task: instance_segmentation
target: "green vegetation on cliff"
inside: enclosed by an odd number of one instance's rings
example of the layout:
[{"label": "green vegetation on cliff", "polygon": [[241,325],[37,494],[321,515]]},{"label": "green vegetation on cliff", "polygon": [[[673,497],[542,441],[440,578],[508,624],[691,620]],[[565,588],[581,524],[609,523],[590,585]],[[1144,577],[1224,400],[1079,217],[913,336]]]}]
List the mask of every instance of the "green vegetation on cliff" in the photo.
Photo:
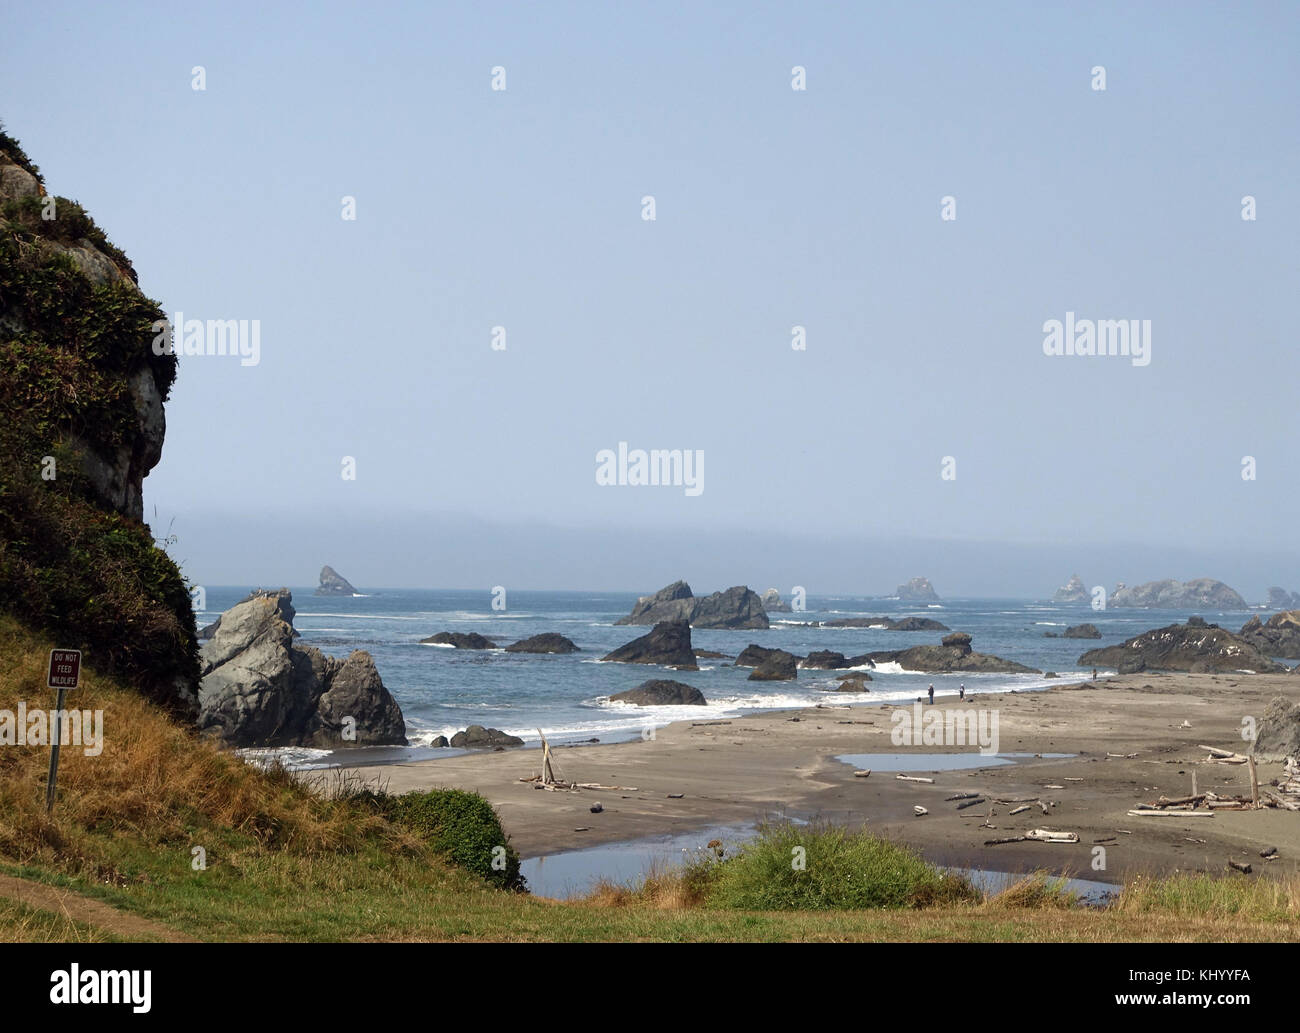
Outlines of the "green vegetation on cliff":
[{"label": "green vegetation on cliff", "polygon": [[53,634],[61,646],[83,649],[87,665],[126,676],[143,693],[168,706],[189,711],[197,678],[195,627],[188,591],[176,566],[156,544],[138,509],[139,483],[161,450],[162,404],[176,377],[176,357],[153,354],[154,322],[166,318],[157,304],[139,291],[130,263],[76,201],[46,195],[38,170],[12,138],[0,131],[0,408],[6,416],[0,423],[0,610]]}]

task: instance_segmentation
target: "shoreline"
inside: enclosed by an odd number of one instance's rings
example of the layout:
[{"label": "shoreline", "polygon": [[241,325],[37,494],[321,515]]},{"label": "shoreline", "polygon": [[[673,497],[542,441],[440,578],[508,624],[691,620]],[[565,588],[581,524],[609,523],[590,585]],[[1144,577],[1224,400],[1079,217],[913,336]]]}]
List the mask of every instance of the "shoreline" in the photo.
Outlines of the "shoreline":
[{"label": "shoreline", "polygon": [[[519,779],[539,773],[541,753],[515,748],[393,764],[342,765],[367,780],[380,779],[394,793],[443,786],[479,791],[496,807],[516,849],[527,859],[584,848],[785,816],[860,826],[913,847],[935,864],[1019,873],[1040,868],[1102,882],[1180,871],[1226,871],[1229,859],[1252,864],[1256,873],[1294,874],[1300,854],[1300,814],[1278,810],[1216,812],[1213,818],[1128,817],[1128,809],[1161,796],[1187,795],[1195,769],[1201,789],[1250,793],[1247,767],[1206,763],[1201,743],[1245,752],[1240,720],[1259,716],[1275,695],[1300,700],[1300,680],[1286,675],[1142,673],[1019,691],[940,697],[924,711],[981,710],[997,713],[1000,753],[1071,754],[1068,758],[1033,757],[1001,766],[906,773],[935,779],[932,784],[901,781],[888,770],[857,779],[852,766],[835,759],[840,754],[971,753],[955,746],[896,747],[891,741],[892,712],[912,706],[911,702],[839,708],[831,699],[818,706],[672,724],[658,729],[653,739],[555,747],[553,757],[557,778],[628,788],[604,791],[547,792]],[[985,840],[1011,837],[1037,827],[1078,832],[1076,844],[1021,842],[985,847]],[[1013,806],[994,800],[1040,796],[1050,807],[1008,815]],[[958,810],[945,797],[976,791],[989,802]],[[1260,784],[1278,776],[1282,765],[1259,764]],[[1258,854],[1266,845],[1278,847],[1279,860],[1264,862]],[[924,817],[913,816],[914,804],[929,809]]]}]

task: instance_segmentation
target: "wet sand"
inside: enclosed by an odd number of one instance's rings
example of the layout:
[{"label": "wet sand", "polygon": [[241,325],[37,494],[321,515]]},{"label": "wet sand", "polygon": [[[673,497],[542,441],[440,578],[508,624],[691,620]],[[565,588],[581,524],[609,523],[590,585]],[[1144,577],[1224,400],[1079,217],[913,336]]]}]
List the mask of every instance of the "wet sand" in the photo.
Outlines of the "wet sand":
[{"label": "wet sand", "polygon": [[[935,779],[933,784],[907,783],[882,770],[860,779],[836,755],[856,753],[971,753],[971,749],[924,746],[900,749],[890,739],[894,706],[840,708],[832,692],[821,707],[772,712],[724,721],[679,722],[659,730],[652,741],[570,747],[553,751],[558,778],[627,788],[612,791],[548,792],[518,780],[540,772],[541,751],[517,749],[357,769],[366,779],[382,778],[393,793],[444,785],[479,791],[495,805],[521,856],[532,857],[607,843],[781,816],[852,824],[912,845],[935,863],[1016,872],[1042,868],[1101,881],[1120,881],[1136,874],[1225,870],[1229,859],[1250,863],[1256,872],[1294,874],[1300,854],[1300,813],[1277,810],[1218,812],[1212,817],[1136,817],[1126,813],[1140,803],[1190,794],[1193,770],[1200,790],[1250,796],[1247,765],[1208,764],[1199,743],[1246,753],[1241,734],[1243,716],[1258,718],[1277,694],[1300,700],[1300,678],[1278,675],[1172,675],[1138,674],[1018,693],[937,697],[933,708],[997,710],[1001,753],[1072,754],[1069,759],[1033,759],[980,769],[903,772]],[[1065,845],[1025,842],[985,847],[986,840],[1008,838],[1036,828],[1077,832],[1081,842]],[[994,800],[1036,796],[1050,805],[1046,816],[1037,806],[1011,817],[1012,805]],[[945,797],[974,791],[989,802],[960,810]],[[1281,774],[1281,765],[1258,765],[1262,785]],[[1266,862],[1258,854],[1266,845],[1278,847],[1279,859]],[[1105,847],[1104,869],[1094,866],[1096,846]],[[930,812],[921,818],[912,814],[918,803]]]}]

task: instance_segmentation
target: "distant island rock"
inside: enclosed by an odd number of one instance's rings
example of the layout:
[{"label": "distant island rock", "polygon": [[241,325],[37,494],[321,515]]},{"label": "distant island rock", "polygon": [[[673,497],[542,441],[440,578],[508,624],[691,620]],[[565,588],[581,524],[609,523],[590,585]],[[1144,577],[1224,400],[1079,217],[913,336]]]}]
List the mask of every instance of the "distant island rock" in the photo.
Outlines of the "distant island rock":
[{"label": "distant island rock", "polygon": [[1066,628],[1064,635],[1065,638],[1077,639],[1098,639],[1102,637],[1100,630],[1094,625],[1090,623],[1084,623]]},{"label": "distant island rock", "polygon": [[457,649],[480,650],[490,650],[500,648],[494,641],[478,633],[440,632],[420,640],[420,644],[433,645],[452,646]]},{"label": "distant island rock", "polygon": [[776,588],[770,588],[762,593],[761,600],[762,607],[766,613],[786,613],[793,612],[790,604],[783,601]]},{"label": "distant island rock", "polygon": [[319,585],[313,594],[319,596],[349,596],[359,594],[354,587],[331,567],[327,565],[322,568],[319,579]]},{"label": "distant island rock", "polygon": [[489,728],[475,724],[460,732],[455,733],[450,740],[450,747],[469,748],[483,748],[525,745],[521,738],[505,733],[499,729]]},{"label": "distant island rock", "polygon": [[1091,594],[1078,575],[1074,573],[1065,585],[1057,589],[1052,600],[1057,603],[1073,603],[1086,602],[1090,600]]},{"label": "distant island rock", "polygon": [[866,656],[875,666],[884,663],[898,663],[904,670],[928,673],[1042,673],[1036,669],[991,655],[974,652],[971,646],[971,635],[963,632],[955,632],[944,637],[941,645],[924,645],[902,650],[872,652]]},{"label": "distant island rock", "polygon": [[1260,673],[1285,673],[1289,668],[1270,660],[1251,643],[1227,630],[1193,616],[1186,624],[1175,624],[1145,632],[1118,645],[1091,650],[1083,654],[1078,661],[1081,665],[1113,667],[1121,674],[1145,671],[1171,671],[1195,673],[1251,672]]},{"label": "distant island rock", "polygon": [[1278,610],[1290,610],[1300,608],[1300,593],[1289,592],[1282,588],[1274,586],[1268,589],[1268,600],[1267,605],[1269,609]]},{"label": "distant island rock", "polygon": [[662,679],[653,679],[642,683],[636,687],[610,696],[611,701],[625,702],[639,706],[693,705],[705,705],[707,701],[701,692],[694,687],[678,681]]},{"label": "distant island rock", "polygon": [[941,600],[926,577],[914,577],[905,584],[900,586],[895,590],[895,594],[900,601],[917,602],[937,602]]},{"label": "distant island rock", "polygon": [[1150,582],[1132,587],[1125,586],[1122,582],[1117,585],[1107,604],[1115,608],[1203,609],[1243,610],[1248,608],[1243,598],[1234,590],[1222,582],[1208,578],[1198,578],[1184,582],[1168,579]]},{"label": "distant island rock", "polygon": [[1288,610],[1274,615],[1264,623],[1255,615],[1241,628],[1240,636],[1267,656],[1291,659],[1300,659],[1300,610]]},{"label": "distant island rock", "polygon": [[766,629],[770,625],[760,597],[746,586],[737,586],[703,597],[695,597],[686,581],[677,581],[652,595],[639,598],[629,615],[616,621],[616,625],[649,625],[667,621],[684,620],[693,627],[735,630]]},{"label": "distant island rock", "polygon": [[650,632],[612,651],[601,659],[606,662],[656,664],[687,670],[699,670],[691,643],[691,627],[685,619],[657,623]]},{"label": "distant island rock", "polygon": [[254,594],[222,614],[217,630],[200,651],[199,730],[235,747],[306,746],[320,748],[407,744],[402,711],[382,682],[369,653],[355,649],[345,661],[330,657],[313,647],[296,644],[293,640],[291,595],[287,592]]},{"label": "distant island rock", "polygon": [[566,637],[555,633],[542,633],[519,641],[505,647],[505,652],[520,653],[566,654],[579,651],[578,647]]}]

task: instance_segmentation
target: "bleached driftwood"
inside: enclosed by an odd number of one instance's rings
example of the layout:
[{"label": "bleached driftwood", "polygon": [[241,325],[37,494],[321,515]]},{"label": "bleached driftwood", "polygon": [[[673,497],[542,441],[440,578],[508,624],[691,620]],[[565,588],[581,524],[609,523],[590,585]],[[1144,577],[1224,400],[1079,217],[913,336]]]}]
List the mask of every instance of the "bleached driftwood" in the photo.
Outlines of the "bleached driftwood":
[{"label": "bleached driftwood", "polygon": [[1130,816],[1173,817],[1187,818],[1192,817],[1214,817],[1214,811],[1185,811],[1152,809],[1148,810],[1133,809],[1126,812]]},{"label": "bleached driftwood", "polygon": [[899,774],[895,776],[896,780],[918,783],[933,784],[934,780],[933,778],[926,777],[908,776]]}]

